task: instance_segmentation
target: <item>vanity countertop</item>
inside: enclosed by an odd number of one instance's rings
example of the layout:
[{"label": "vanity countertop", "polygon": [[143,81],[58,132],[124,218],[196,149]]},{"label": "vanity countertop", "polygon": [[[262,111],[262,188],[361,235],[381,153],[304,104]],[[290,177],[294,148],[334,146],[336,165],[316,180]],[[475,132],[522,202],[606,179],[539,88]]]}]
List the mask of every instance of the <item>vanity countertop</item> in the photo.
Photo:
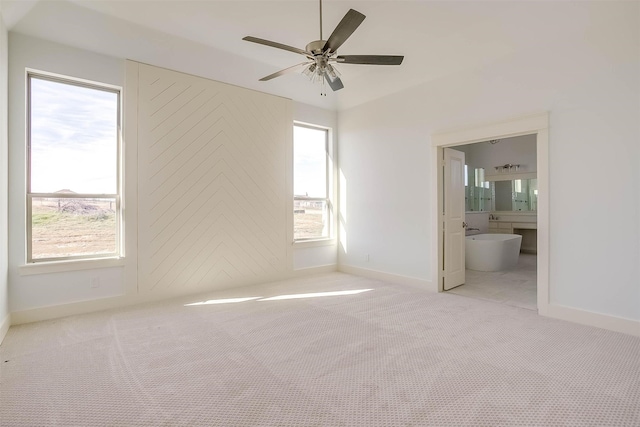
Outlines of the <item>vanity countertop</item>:
[{"label": "vanity countertop", "polygon": [[[533,221],[524,219],[513,220],[503,219],[500,218],[496,220],[489,220],[490,228],[500,228],[523,229],[537,229],[537,221]],[[505,227],[502,226],[505,225]]]}]

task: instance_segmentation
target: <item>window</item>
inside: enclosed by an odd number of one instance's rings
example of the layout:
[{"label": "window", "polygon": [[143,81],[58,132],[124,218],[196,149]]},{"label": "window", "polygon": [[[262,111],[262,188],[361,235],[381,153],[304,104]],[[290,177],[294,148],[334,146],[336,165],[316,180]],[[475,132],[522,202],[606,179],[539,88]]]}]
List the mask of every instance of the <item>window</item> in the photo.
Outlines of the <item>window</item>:
[{"label": "window", "polygon": [[27,191],[27,263],[72,259],[120,256],[121,252],[120,144],[120,90],[114,87],[29,72],[27,79],[28,140]]},{"label": "window", "polygon": [[468,166],[466,163],[464,166],[464,183],[465,187],[468,187],[468,177],[469,179],[468,172]]},{"label": "window", "polygon": [[489,182],[485,180],[485,169],[483,168],[475,168],[475,186],[479,188],[489,188]]},{"label": "window", "polygon": [[522,191],[522,180],[514,180],[514,191],[517,193],[521,193]]},{"label": "window", "polygon": [[328,150],[329,146],[329,133],[328,129],[295,124],[294,129],[294,217],[294,241],[327,239],[331,237],[331,208],[330,197],[331,167]]}]

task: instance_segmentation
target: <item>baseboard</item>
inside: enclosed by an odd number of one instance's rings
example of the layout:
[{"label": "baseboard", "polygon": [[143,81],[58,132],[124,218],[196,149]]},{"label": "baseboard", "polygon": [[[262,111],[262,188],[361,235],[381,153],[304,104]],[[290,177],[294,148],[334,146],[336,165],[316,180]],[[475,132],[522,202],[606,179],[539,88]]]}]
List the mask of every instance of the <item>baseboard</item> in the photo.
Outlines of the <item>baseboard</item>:
[{"label": "baseboard", "polygon": [[67,303],[58,305],[41,307],[19,311],[11,312],[11,325],[22,324],[96,312],[111,309],[127,307],[139,304],[150,303],[178,298],[195,298],[215,292],[228,290],[234,288],[241,288],[260,283],[267,283],[305,275],[328,273],[337,271],[336,265],[328,265],[298,270],[282,275],[266,276],[259,281],[252,280],[244,282],[235,283],[233,286],[192,288],[187,291],[176,289],[164,292],[133,294]]},{"label": "baseboard", "polygon": [[338,268],[336,264],[331,264],[329,265],[325,265],[298,269],[293,271],[293,276],[296,277],[308,275],[319,274],[324,274],[328,273],[337,272]]},{"label": "baseboard", "polygon": [[15,311],[11,313],[11,324],[16,325],[60,318],[70,316],[96,312],[105,310],[133,305],[143,302],[137,299],[129,298],[123,296],[119,297],[114,297],[83,301],[58,305],[41,307],[19,311]]},{"label": "baseboard", "polygon": [[425,290],[433,291],[431,281],[400,275],[352,266],[344,265],[340,265],[337,271],[378,280],[406,285],[419,288]]},{"label": "baseboard", "polygon": [[8,331],[11,324],[11,314],[7,314],[0,324],[0,343],[1,345]]},{"label": "baseboard", "polygon": [[553,304],[548,304],[546,312],[546,316],[553,318],[564,320],[585,325],[592,326],[613,331],[640,337],[640,321],[633,320],[592,312],[564,306]]}]

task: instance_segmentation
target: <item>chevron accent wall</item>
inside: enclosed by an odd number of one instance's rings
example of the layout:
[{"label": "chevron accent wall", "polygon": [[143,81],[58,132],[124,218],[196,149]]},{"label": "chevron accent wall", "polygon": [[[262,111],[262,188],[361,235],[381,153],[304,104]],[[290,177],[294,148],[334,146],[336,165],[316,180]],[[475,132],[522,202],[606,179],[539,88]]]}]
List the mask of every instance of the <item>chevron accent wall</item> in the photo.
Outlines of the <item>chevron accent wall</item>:
[{"label": "chevron accent wall", "polygon": [[177,294],[228,287],[284,276],[289,266],[287,255],[287,146],[291,138],[293,118],[291,100],[139,63],[138,92],[138,285],[139,293],[166,292]]}]

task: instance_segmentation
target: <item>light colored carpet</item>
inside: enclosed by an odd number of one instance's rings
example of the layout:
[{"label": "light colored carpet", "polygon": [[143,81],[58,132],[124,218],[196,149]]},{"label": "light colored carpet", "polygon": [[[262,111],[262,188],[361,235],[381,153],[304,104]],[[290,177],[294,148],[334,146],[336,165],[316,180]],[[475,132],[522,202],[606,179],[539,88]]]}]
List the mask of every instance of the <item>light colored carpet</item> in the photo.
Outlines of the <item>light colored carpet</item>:
[{"label": "light colored carpet", "polygon": [[640,338],[537,316],[529,310],[447,294],[438,294],[338,273],[215,293],[205,299],[260,297],[316,292],[373,289],[365,292],[336,296],[184,306],[198,299],[172,301],[12,327],[0,349],[0,426],[522,426],[640,426]]}]

